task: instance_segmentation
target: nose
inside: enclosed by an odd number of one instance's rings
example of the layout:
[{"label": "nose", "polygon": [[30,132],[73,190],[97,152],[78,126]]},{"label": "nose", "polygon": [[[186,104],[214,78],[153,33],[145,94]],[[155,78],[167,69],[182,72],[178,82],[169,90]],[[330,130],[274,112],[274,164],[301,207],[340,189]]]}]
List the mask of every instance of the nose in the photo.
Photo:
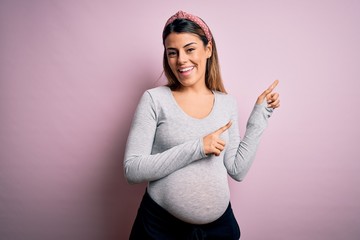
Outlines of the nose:
[{"label": "nose", "polygon": [[179,66],[180,65],[181,65],[187,62],[187,56],[185,52],[183,51],[179,51],[178,56],[177,62]]}]

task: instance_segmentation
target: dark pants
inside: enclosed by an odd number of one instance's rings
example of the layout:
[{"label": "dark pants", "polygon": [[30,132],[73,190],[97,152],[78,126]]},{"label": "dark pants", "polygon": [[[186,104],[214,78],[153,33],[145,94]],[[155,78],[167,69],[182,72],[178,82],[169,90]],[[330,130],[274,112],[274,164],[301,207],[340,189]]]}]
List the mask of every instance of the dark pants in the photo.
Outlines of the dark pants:
[{"label": "dark pants", "polygon": [[140,205],[130,236],[130,240],[146,240],[150,239],[159,240],[209,240],[213,239],[219,240],[223,239],[234,240],[240,239],[240,229],[232,211],[230,202],[224,214],[219,218],[213,222],[199,225],[187,223],[180,220],[173,216],[160,206],[151,198],[146,191],[145,194]]}]

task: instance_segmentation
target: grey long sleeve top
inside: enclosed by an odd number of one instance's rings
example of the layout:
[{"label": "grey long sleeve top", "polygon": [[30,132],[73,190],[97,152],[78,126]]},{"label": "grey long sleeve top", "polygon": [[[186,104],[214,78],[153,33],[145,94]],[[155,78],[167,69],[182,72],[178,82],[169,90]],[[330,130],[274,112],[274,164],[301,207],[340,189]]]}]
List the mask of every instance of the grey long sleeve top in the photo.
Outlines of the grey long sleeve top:
[{"label": "grey long sleeve top", "polygon": [[[230,95],[214,91],[215,100],[211,113],[203,119],[197,119],[188,115],[180,108],[168,87],[162,86],[145,91],[141,99],[134,116],[127,143],[124,163],[125,175],[129,183],[148,182],[148,192],[152,199],[174,216],[186,222],[197,224],[204,224],[214,221],[222,215],[229,204],[230,196],[227,174],[237,181],[241,181],[248,171],[254,159],[261,135],[267,125],[268,120],[274,109],[266,107],[266,101],[260,105],[256,104],[249,118],[244,138],[240,138],[238,126],[238,112],[236,100]],[[225,149],[219,156],[205,155],[203,148],[203,137],[225,125],[230,119],[233,123],[231,127],[220,136],[226,143]]]}]

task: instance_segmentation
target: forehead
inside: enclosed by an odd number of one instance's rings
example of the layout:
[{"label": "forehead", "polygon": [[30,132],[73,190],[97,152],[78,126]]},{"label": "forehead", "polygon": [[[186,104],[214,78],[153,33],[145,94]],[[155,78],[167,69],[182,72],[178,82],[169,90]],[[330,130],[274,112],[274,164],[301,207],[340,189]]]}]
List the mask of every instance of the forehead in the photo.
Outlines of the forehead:
[{"label": "forehead", "polygon": [[184,46],[189,43],[194,42],[200,44],[198,43],[202,43],[200,38],[198,35],[191,33],[179,33],[173,32],[169,34],[165,40],[165,47],[175,47],[179,48]]}]

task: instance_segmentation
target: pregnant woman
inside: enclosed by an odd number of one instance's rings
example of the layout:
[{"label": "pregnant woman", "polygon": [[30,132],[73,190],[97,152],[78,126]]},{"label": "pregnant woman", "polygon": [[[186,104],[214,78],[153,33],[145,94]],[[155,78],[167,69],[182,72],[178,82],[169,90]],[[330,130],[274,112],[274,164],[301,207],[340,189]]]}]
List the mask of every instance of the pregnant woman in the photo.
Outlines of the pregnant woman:
[{"label": "pregnant woman", "polygon": [[124,163],[125,175],[129,183],[149,182],[139,209],[129,239],[240,239],[240,230],[231,208],[228,175],[238,181],[242,180],[252,164],[260,138],[274,109],[280,106],[279,94],[272,91],[279,82],[276,81],[258,97],[248,121],[244,137],[240,137],[238,126],[238,110],[235,97],[226,93],[221,77],[215,40],[210,30],[204,21],[198,17],[180,10],[166,22],[162,35],[164,48],[163,67],[169,84],[144,91],[134,116],[127,143]]}]

